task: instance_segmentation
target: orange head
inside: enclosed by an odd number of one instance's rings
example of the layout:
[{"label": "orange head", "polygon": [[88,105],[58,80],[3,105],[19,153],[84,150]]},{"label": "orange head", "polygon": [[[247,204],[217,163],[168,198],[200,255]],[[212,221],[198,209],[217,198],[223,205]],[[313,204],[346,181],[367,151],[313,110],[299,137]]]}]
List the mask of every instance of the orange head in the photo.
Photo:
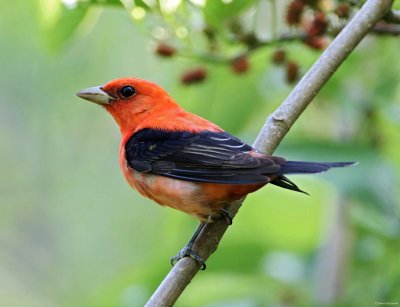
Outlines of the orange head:
[{"label": "orange head", "polygon": [[77,96],[103,106],[114,118],[119,126],[123,134],[128,133],[132,133],[151,115],[153,116],[158,113],[163,113],[169,109],[181,109],[173,100],[164,89],[153,83],[145,80],[134,78],[120,78],[112,81],[102,86],[92,87],[78,92]]},{"label": "orange head", "polygon": [[138,130],[146,128],[173,130],[184,130],[199,131],[203,130],[222,131],[219,127],[212,123],[196,115],[187,112],[182,109],[165,90],[156,84],[142,79],[134,78],[120,78],[112,81],[102,86],[93,87],[80,91],[76,95],[82,98],[98,104],[102,106],[113,116],[120,128],[124,138],[129,137]]}]

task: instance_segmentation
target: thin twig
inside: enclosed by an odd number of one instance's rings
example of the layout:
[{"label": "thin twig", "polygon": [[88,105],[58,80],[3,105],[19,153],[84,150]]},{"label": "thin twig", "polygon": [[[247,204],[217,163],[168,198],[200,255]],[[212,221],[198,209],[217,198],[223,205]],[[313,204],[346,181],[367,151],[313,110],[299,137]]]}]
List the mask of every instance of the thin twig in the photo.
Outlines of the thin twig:
[{"label": "thin twig", "polygon": [[[274,113],[270,115],[254,143],[254,147],[265,153],[271,154],[275,149],[300,115],[319,91],[358,44],[368,33],[371,29],[388,11],[394,0],[368,0],[343,30],[338,35],[317,61],[300,81],[287,98]],[[146,304],[147,307],[162,306],[172,306],[196,274],[200,268],[199,264],[191,258],[187,257],[182,259],[174,266]],[[216,250],[217,246],[228,226],[224,219],[205,226],[195,244],[194,248],[202,258],[206,259]],[[242,202],[238,201],[230,205],[230,213],[234,216],[240,207]]]},{"label": "thin twig", "polygon": [[384,20],[385,20],[390,23],[400,24],[400,10],[391,10],[384,16]]},{"label": "thin twig", "polygon": [[395,36],[399,36],[400,34],[400,24],[396,24],[390,23],[387,22],[382,20],[376,24],[371,33],[375,34],[376,35],[381,35],[388,36],[386,35]]},{"label": "thin twig", "polygon": [[247,55],[259,49],[267,46],[278,45],[284,42],[296,41],[300,41],[306,38],[306,33],[301,32],[297,33],[287,33],[283,34],[276,38],[271,39],[257,42],[252,46],[238,55],[233,56],[235,57],[230,57],[215,53],[196,53],[190,52],[178,51],[176,55],[177,56],[188,59],[193,59],[212,64],[228,64],[232,59],[240,56]]},{"label": "thin twig", "polygon": [[[287,42],[304,41],[307,37],[307,32],[298,30],[300,31],[284,33],[267,40],[258,41],[257,38],[252,46],[250,46],[239,54],[232,57],[215,53],[197,53],[181,51],[178,51],[176,55],[183,58],[192,59],[211,64],[222,64],[224,65],[230,63],[235,58],[242,56],[247,56],[261,48],[277,45]],[[383,16],[382,21],[378,22],[373,28],[370,33],[372,34],[383,35],[396,36],[400,35],[400,11],[398,10],[393,10]],[[348,23],[344,23],[334,28],[326,34],[332,38],[338,34]]]}]

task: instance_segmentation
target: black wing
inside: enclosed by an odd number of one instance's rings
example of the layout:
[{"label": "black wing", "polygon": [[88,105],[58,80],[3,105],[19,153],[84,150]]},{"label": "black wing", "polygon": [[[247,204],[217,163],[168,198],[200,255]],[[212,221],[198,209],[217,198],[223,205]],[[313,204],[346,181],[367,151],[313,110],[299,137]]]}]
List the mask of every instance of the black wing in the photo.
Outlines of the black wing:
[{"label": "black wing", "polygon": [[251,183],[266,183],[270,181],[267,174],[277,174],[280,168],[279,164],[286,162],[283,158],[273,157],[256,157],[248,154],[255,149],[225,132],[218,132],[204,131],[200,133],[195,133],[179,131],[169,131],[154,129],[143,129],[133,135],[125,145],[125,154],[128,166],[139,172],[146,172],[178,179],[201,182],[244,184]]}]

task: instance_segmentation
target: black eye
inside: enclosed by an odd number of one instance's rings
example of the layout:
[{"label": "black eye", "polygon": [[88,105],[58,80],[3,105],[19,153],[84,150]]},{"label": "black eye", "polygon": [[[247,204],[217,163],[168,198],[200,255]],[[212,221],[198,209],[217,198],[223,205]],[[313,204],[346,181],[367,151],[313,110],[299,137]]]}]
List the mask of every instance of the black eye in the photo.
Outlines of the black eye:
[{"label": "black eye", "polygon": [[133,87],[128,85],[129,86],[125,86],[120,89],[120,93],[123,98],[128,98],[132,96],[136,93],[136,91]]}]

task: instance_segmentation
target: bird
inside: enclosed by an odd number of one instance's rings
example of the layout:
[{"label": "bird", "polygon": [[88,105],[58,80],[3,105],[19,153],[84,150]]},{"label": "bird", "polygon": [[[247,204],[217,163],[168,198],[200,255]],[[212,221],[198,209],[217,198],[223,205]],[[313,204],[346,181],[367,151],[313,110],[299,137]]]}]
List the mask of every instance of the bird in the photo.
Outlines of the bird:
[{"label": "bird", "polygon": [[356,162],[323,162],[289,161],[282,157],[263,154],[238,138],[230,134],[214,123],[202,117],[184,110],[161,86],[143,79],[131,77],[126,77],[113,80],[103,85],[88,88],[77,92],[77,96],[101,106],[110,113],[120,128],[121,136],[119,156],[122,173],[131,187],[144,196],[161,205],[182,211],[198,219],[201,223],[186,246],[171,261],[172,265],[185,256],[195,259],[205,270],[205,261],[193,249],[193,244],[205,225],[223,216],[230,225],[233,220],[229,213],[229,203],[244,197],[269,183],[286,189],[308,194],[285,176],[291,174],[308,174],[324,172],[332,168],[349,166]]}]

